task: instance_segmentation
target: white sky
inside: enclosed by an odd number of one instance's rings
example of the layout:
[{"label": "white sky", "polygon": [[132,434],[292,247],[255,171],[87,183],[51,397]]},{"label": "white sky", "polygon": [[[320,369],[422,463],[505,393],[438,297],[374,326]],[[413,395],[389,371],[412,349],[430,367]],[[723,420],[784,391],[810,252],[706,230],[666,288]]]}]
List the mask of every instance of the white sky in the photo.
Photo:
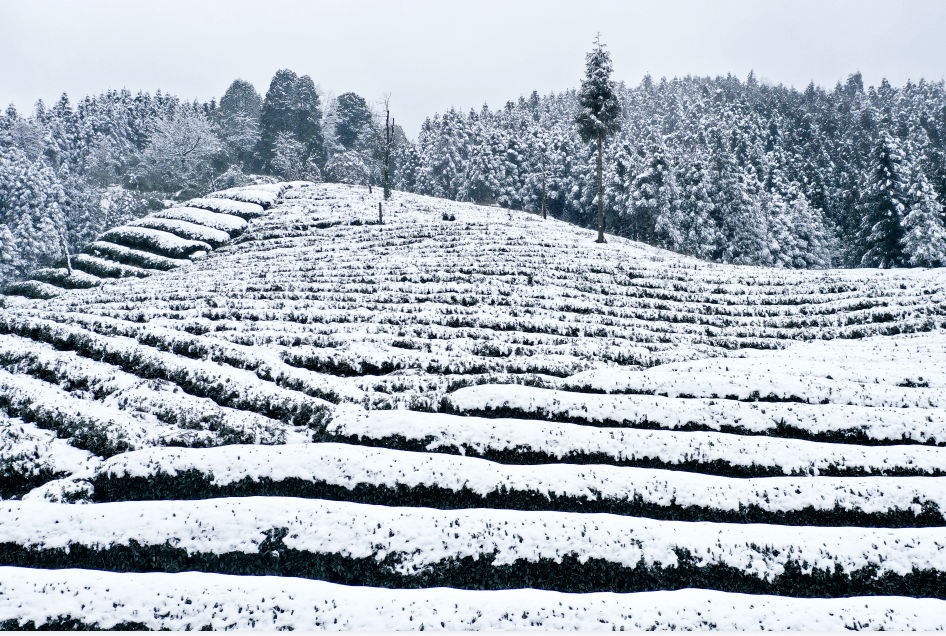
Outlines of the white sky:
[{"label": "white sky", "polygon": [[535,89],[544,94],[578,86],[584,70],[584,58],[598,30],[612,53],[616,78],[635,86],[648,70],[656,80],[663,76],[734,74],[744,80],[751,68],[760,79],[802,88],[811,80],[828,88],[860,69],[867,85],[877,85],[884,76],[896,85],[923,77],[936,82],[946,76],[946,0],[824,0],[634,1],[400,0],[334,0],[327,2],[296,0],[0,0],[0,109],[12,102],[25,114],[40,97],[49,105],[65,90],[72,100],[112,88],[170,92],[186,99],[220,97],[234,78],[246,78],[264,96],[273,73],[281,67],[311,76],[318,85],[337,94],[353,90],[371,102],[391,92],[393,115],[413,138],[425,117],[452,107],[464,110],[487,103],[494,109]]}]

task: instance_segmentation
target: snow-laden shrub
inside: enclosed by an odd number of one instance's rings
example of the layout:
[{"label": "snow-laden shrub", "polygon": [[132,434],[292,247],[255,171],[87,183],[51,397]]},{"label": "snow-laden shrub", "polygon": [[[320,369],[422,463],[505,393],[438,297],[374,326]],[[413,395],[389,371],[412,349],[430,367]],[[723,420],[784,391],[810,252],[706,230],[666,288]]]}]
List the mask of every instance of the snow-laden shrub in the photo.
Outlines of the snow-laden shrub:
[{"label": "snow-laden shrub", "polygon": [[325,170],[325,180],[329,182],[356,185],[366,184],[369,179],[369,170],[359,153],[351,151],[334,155],[329,161]]}]

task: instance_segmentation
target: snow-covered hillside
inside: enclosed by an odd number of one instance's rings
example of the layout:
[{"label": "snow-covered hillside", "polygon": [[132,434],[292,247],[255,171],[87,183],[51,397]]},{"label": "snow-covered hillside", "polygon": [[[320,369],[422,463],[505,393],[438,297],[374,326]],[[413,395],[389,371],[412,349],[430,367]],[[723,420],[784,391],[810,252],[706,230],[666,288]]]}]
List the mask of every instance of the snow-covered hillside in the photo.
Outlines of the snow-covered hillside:
[{"label": "snow-covered hillside", "polygon": [[[297,182],[219,192],[111,231],[75,260],[80,273],[46,270],[21,290],[46,299],[7,296],[0,314],[0,479],[0,506],[0,626],[90,626],[428,629],[553,627],[591,629],[692,628],[946,628],[946,576],[941,535],[946,522],[946,270],[779,270],[711,264],[614,237],[601,246],[587,230],[525,213],[397,193],[389,203],[362,187]],[[101,588],[113,591],[54,612],[47,596]],[[317,579],[285,590],[239,573]],[[544,589],[497,599],[493,591],[521,587]],[[436,588],[425,595],[394,588]]]}]

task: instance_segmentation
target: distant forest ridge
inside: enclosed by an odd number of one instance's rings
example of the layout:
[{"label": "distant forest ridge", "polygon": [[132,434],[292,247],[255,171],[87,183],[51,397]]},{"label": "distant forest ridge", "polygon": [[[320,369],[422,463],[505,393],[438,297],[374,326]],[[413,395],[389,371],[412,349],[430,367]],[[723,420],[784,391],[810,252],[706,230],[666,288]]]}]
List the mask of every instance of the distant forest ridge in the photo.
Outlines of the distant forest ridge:
[{"label": "distant forest ridge", "polygon": [[[946,88],[942,81],[865,88],[858,72],[829,91],[811,84],[803,91],[760,83],[751,72],[745,82],[735,77],[654,79],[647,75],[637,87],[615,84],[622,110],[620,130],[603,149],[606,231],[712,261],[796,268],[946,266]],[[40,101],[25,118],[11,106],[0,117],[0,281],[7,282],[82,248],[102,232],[168,204],[223,188],[268,180],[306,180],[380,184],[385,115],[354,92],[336,96],[320,91],[310,77],[282,69],[275,74],[264,98],[245,80],[234,81],[219,102],[189,102],[163,93],[112,91],[72,103],[66,95],[49,108]],[[537,212],[545,205],[550,215],[588,227],[595,227],[597,147],[581,142],[575,120],[579,108],[576,90],[542,96],[535,92],[495,110],[450,111],[427,118],[415,142],[396,127],[391,167],[396,190]]]}]

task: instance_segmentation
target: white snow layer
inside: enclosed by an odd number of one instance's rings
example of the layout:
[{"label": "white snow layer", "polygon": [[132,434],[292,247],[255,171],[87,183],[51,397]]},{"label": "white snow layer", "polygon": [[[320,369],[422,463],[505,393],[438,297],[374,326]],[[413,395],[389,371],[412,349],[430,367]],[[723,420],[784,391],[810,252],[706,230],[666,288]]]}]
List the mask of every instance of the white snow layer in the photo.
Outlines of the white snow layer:
[{"label": "white snow layer", "polygon": [[[455,510],[392,507],[286,497],[248,497],[177,501],[135,501],[75,506],[26,501],[8,501],[0,504],[0,540],[31,549],[66,549],[70,544],[101,548],[137,541],[142,546],[171,545],[188,553],[257,553],[269,530],[284,527],[289,534],[283,539],[286,549],[377,560],[379,566],[395,574],[410,576],[463,560],[491,557],[494,566],[539,562],[545,558],[558,563],[570,555],[584,564],[589,558],[625,567],[675,568],[679,565],[678,552],[684,549],[694,556],[696,567],[725,566],[769,582],[785,572],[786,565],[795,564],[806,574],[816,569],[845,575],[860,570],[868,576],[906,575],[916,570],[946,571],[946,549],[942,528],[897,528],[819,527],[665,521],[601,514],[473,509]],[[394,559],[381,565],[389,554]]]},{"label": "white snow layer", "polygon": [[231,237],[227,232],[191,222],[186,220],[156,217],[146,217],[129,225],[136,227],[150,228],[182,236],[190,240],[201,241],[211,244],[221,245],[229,241]]},{"label": "white snow layer", "polygon": [[893,440],[908,439],[925,444],[931,439],[946,445],[946,410],[939,408],[905,408],[852,406],[832,404],[749,402],[721,399],[697,398],[686,399],[653,395],[612,395],[588,394],[512,385],[481,385],[459,389],[445,397],[457,413],[508,409],[550,420],[565,418],[594,424],[607,422],[628,425],[646,425],[672,429],[693,425],[718,430],[725,427],[740,427],[749,432],[761,434],[771,433],[781,426],[792,427],[814,435],[835,433],[860,434],[875,440]]},{"label": "white snow layer", "polygon": [[195,630],[208,626],[214,629],[395,631],[408,630],[566,630],[570,631],[615,630],[813,630],[824,631],[860,629],[895,631],[946,629],[946,600],[895,597],[858,597],[834,599],[802,599],[690,589],[626,594],[604,593],[574,594],[533,590],[471,591],[442,588],[402,590],[347,586],[295,578],[234,576],[191,572],[179,573],[120,574],[76,569],[52,570],[0,567],[0,621],[15,619],[21,626],[31,620],[36,625],[61,617],[79,618],[86,624],[107,628],[123,623],[141,623],[150,629]]},{"label": "white snow layer", "polygon": [[240,217],[228,214],[223,214],[194,207],[178,207],[162,210],[154,213],[151,217],[165,219],[174,219],[200,225],[222,231],[229,234],[242,232],[247,226],[247,221]]},{"label": "white snow layer", "polygon": [[265,214],[264,208],[259,204],[248,202],[232,200],[225,198],[198,198],[187,201],[182,208],[171,208],[174,209],[181,209],[196,208],[223,214],[232,215],[247,219],[259,217]]},{"label": "white snow layer", "polygon": [[590,389],[610,393],[628,393],[661,395],[673,397],[727,398],[741,400],[776,399],[813,403],[858,405],[870,407],[900,407],[933,408],[946,406],[946,394],[942,388],[914,388],[833,380],[781,372],[761,373],[753,370],[737,373],[714,370],[703,371],[683,371],[679,367],[688,365],[679,363],[652,368],[644,371],[627,371],[619,368],[597,369],[573,375],[565,380],[565,384],[578,390]]},{"label": "white snow layer", "polygon": [[264,186],[246,186],[248,187],[237,188],[211,193],[206,198],[223,198],[243,202],[256,204],[266,207],[275,203],[281,194],[278,190],[268,189]]},{"label": "white snow layer", "polygon": [[738,467],[766,467],[791,475],[817,475],[829,469],[883,473],[893,471],[916,471],[920,473],[934,473],[946,469],[946,447],[910,446],[865,446],[707,432],[677,432],[671,431],[601,428],[531,420],[493,419],[402,411],[365,411],[352,407],[336,409],[336,415],[328,426],[328,432],[345,437],[362,436],[375,439],[399,435],[413,440],[426,441],[427,449],[434,450],[441,446],[455,446],[483,453],[492,450],[523,450],[540,452],[561,460],[572,454],[599,454],[619,460],[650,458],[669,464],[688,462],[708,463],[719,461]]},{"label": "white snow layer", "polygon": [[351,490],[358,485],[424,487],[437,487],[456,492],[466,489],[482,496],[515,491],[552,496],[622,501],[639,499],[647,504],[703,507],[731,512],[750,505],[772,512],[799,511],[809,506],[817,510],[841,509],[866,513],[885,513],[897,510],[921,511],[921,504],[931,502],[946,512],[946,477],[885,478],[881,477],[807,478],[792,477],[738,479],[665,470],[599,465],[504,465],[476,458],[372,448],[332,443],[321,443],[278,447],[237,445],[206,449],[158,448],[120,454],[98,465],[94,474],[116,477],[150,477],[160,472],[173,476],[193,469],[209,477],[218,488],[247,479],[257,481],[262,478],[278,481],[292,478],[341,486]]}]

